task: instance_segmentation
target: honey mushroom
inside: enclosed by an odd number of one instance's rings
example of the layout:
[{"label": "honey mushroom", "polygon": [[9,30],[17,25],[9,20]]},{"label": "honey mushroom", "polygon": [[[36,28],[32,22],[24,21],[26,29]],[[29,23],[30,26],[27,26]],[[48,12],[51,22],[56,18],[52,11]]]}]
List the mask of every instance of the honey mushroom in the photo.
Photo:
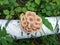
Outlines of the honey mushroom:
[{"label": "honey mushroom", "polygon": [[30,33],[31,31],[31,29],[27,28],[26,29],[27,33]]},{"label": "honey mushroom", "polygon": [[42,21],[41,17],[40,17],[36,15],[35,20],[35,22],[40,23],[42,23]]},{"label": "honey mushroom", "polygon": [[20,17],[21,19],[21,25],[23,28],[23,30],[24,28],[27,33],[34,31],[32,32],[36,32],[42,29],[42,21],[41,17],[37,16],[35,12],[28,11],[28,13],[27,11],[25,15],[22,13]]},{"label": "honey mushroom", "polygon": [[30,31],[31,33],[31,29],[32,30],[30,25],[29,24],[25,27],[25,31],[29,33]]},{"label": "honey mushroom", "polygon": [[37,25],[33,24],[32,29],[33,32],[37,32],[39,28],[40,31],[40,25],[39,24]]},{"label": "honey mushroom", "polygon": [[25,23],[26,19],[25,15],[21,17],[21,21],[24,21]]},{"label": "honey mushroom", "polygon": [[31,24],[35,23],[34,22],[34,18],[31,16],[30,15],[27,19],[27,22]]},{"label": "honey mushroom", "polygon": [[32,30],[33,32],[37,32],[41,30],[42,28],[41,24],[40,27],[33,27]]},{"label": "honey mushroom", "polygon": [[32,28],[32,24],[29,23],[27,27],[30,28]]},{"label": "honey mushroom", "polygon": [[25,15],[26,15],[26,18],[30,16],[35,17],[36,15],[36,13],[35,12],[27,11]]},{"label": "honey mushroom", "polygon": [[32,28],[32,26],[29,22],[27,26],[26,25],[26,30],[27,32],[31,32],[32,30],[31,26]]},{"label": "honey mushroom", "polygon": [[21,12],[20,17],[21,20],[22,16],[24,16],[24,13],[22,13]]},{"label": "honey mushroom", "polygon": [[23,21],[22,20],[21,25],[24,27],[28,25],[26,21],[25,22]]},{"label": "honey mushroom", "polygon": [[33,26],[32,25],[32,29],[33,33],[35,31],[37,31],[35,27]]}]

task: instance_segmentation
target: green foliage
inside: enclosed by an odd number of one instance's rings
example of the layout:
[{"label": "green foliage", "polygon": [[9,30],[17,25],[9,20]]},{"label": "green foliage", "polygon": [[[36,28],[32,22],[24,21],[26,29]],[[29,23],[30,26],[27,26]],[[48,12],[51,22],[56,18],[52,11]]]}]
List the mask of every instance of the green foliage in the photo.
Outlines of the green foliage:
[{"label": "green foliage", "polygon": [[35,0],[35,3],[39,5],[41,1],[42,0]]},{"label": "green foliage", "polygon": [[43,17],[42,16],[43,25],[44,23],[46,27],[48,27],[52,32],[53,30],[53,28],[51,24],[48,20]]},{"label": "green foliage", "polygon": [[1,26],[0,28],[0,45],[9,45],[10,44],[11,45],[13,42],[13,38],[10,37],[7,33],[5,28],[1,29]]},{"label": "green foliage", "polygon": [[27,10],[33,11],[37,11],[37,7],[38,7],[36,3],[31,1],[28,1],[25,6],[26,6]]},{"label": "green foliage", "polygon": [[16,12],[21,12],[22,10],[22,8],[20,7],[18,7],[16,8],[15,9]]},{"label": "green foliage", "polygon": [[37,15],[40,16],[42,19],[43,24],[49,29],[52,31],[53,31],[53,28],[51,24],[48,20],[49,19],[45,19],[45,17],[40,14]]},{"label": "green foliage", "polygon": [[2,31],[0,27],[0,38],[6,35],[7,34],[5,28],[2,29]]},{"label": "green foliage", "polygon": [[[59,15],[60,13],[59,12],[60,12],[60,1],[59,0],[29,0],[25,3],[25,1],[24,0],[20,0],[20,2],[22,2],[21,4],[18,4],[18,2],[16,0],[0,0],[0,6],[1,7],[0,10],[3,10],[3,13],[4,15],[7,15],[6,17],[8,17],[8,14],[6,14],[6,12],[4,13],[5,10],[8,10],[7,13],[9,13],[9,15],[11,15],[11,17],[13,17],[12,15],[15,15],[16,12],[18,13],[24,12],[25,13],[26,11],[34,11],[34,12],[38,13],[38,12],[41,13],[41,15],[44,14],[44,16],[56,16],[56,15]],[[20,6],[20,5],[24,5],[24,6]],[[22,3],[25,3],[25,4],[22,4]],[[12,8],[14,9],[12,10]],[[3,9],[2,9],[3,8]],[[11,10],[12,10],[12,11]],[[2,12],[1,12],[2,13]],[[2,15],[2,14],[1,15]],[[10,16],[9,16],[10,17]],[[9,18],[8,19],[9,19]]]},{"label": "green foliage", "polygon": [[60,0],[54,0],[52,1],[57,3],[57,5],[60,5]]},{"label": "green foliage", "polygon": [[0,0],[0,5],[7,4],[9,4],[8,0]]},{"label": "green foliage", "polygon": [[24,6],[22,9],[22,12],[26,13],[27,11],[27,10]]},{"label": "green foliage", "polygon": [[[3,15],[3,14],[6,15],[6,19],[11,19],[15,13],[16,12],[18,13],[18,11],[15,11],[16,10],[15,8],[19,8],[18,10],[20,10],[20,8],[18,7],[20,5],[16,2],[16,0],[0,0],[1,3],[0,3],[0,10],[1,10],[1,13],[4,13],[0,15]],[[3,12],[2,12],[3,11]]]},{"label": "green foliage", "polygon": [[9,10],[3,10],[3,12],[5,15],[9,15]]},{"label": "green foliage", "polygon": [[56,34],[53,35],[45,36],[40,37],[40,39],[41,39],[43,43],[41,44],[46,45],[58,45],[60,43],[58,43]]}]

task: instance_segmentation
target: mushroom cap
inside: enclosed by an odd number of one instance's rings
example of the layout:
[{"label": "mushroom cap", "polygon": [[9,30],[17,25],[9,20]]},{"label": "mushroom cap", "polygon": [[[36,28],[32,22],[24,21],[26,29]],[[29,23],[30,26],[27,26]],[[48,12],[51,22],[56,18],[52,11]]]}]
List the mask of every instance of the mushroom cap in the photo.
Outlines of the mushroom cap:
[{"label": "mushroom cap", "polygon": [[23,21],[22,20],[21,25],[24,27],[28,25],[29,24],[25,21],[26,22]]},{"label": "mushroom cap", "polygon": [[20,19],[23,15],[24,17],[24,13],[21,13],[20,15]]},{"label": "mushroom cap", "polygon": [[40,17],[36,15],[35,19],[34,17],[36,23],[42,23],[42,21],[41,17]]},{"label": "mushroom cap", "polygon": [[25,15],[21,17],[21,22],[27,22],[27,20],[25,16]]},{"label": "mushroom cap", "polygon": [[30,15],[27,19],[27,22],[31,24],[35,23],[34,22],[34,18],[31,16]]},{"label": "mushroom cap", "polygon": [[27,16],[25,17],[29,17],[30,16],[35,17],[36,15],[36,13],[35,12],[27,11],[25,15]]}]

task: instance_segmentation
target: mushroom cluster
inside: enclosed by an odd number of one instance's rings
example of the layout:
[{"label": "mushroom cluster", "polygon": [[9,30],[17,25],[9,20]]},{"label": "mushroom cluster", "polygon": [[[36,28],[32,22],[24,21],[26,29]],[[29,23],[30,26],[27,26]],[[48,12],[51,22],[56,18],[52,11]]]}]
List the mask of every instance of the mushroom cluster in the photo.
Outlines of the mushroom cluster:
[{"label": "mushroom cluster", "polygon": [[36,32],[42,29],[42,20],[40,16],[39,18],[38,14],[37,16],[35,12],[27,11],[25,15],[23,12],[20,16],[21,20],[20,24],[25,31],[28,32],[33,32],[31,31]]}]

